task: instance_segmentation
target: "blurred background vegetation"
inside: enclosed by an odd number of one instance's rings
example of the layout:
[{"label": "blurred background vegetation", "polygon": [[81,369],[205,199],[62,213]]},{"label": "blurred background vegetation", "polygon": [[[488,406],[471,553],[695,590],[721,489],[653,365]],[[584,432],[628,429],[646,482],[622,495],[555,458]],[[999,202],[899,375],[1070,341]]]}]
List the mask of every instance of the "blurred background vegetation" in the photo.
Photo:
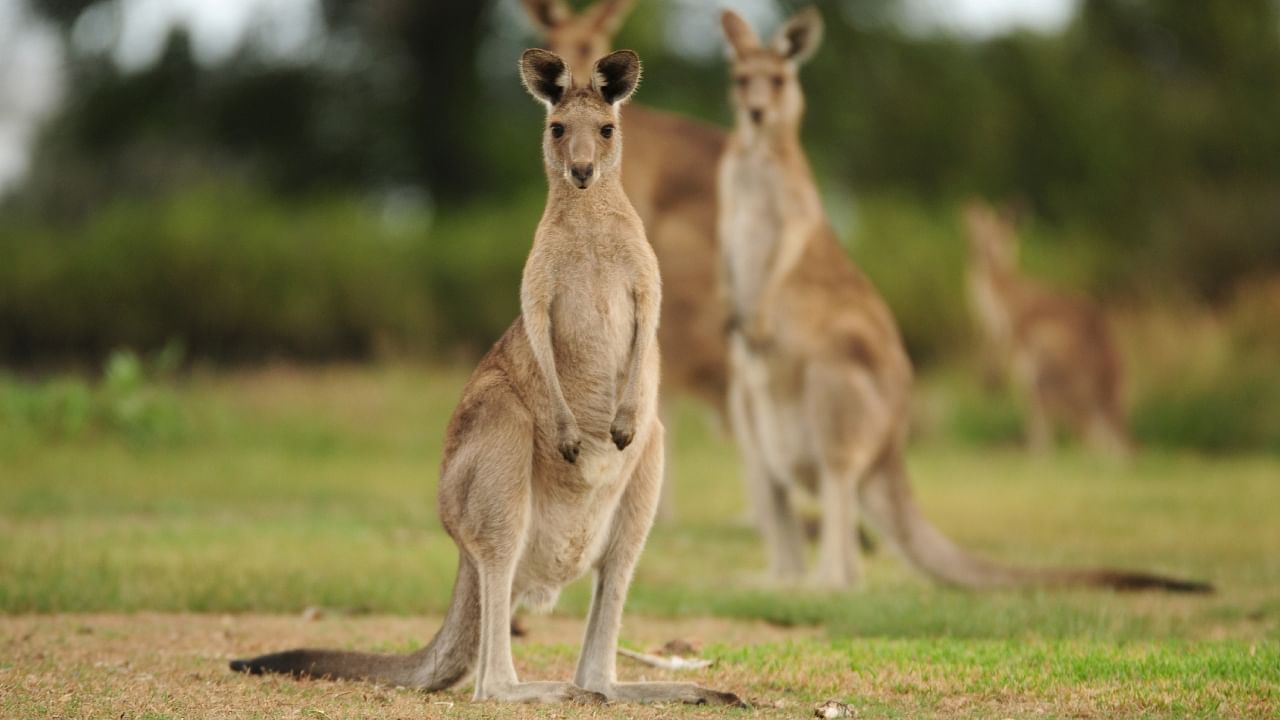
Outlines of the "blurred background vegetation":
[{"label": "blurred background vegetation", "polygon": [[[400,358],[466,363],[485,350],[518,311],[517,280],[544,197],[538,142],[541,110],[523,94],[513,70],[519,50],[538,42],[515,2],[319,1],[303,30],[264,23],[228,53],[210,58],[190,30],[175,25],[152,60],[122,64],[118,56],[128,0],[25,0],[24,22],[51,30],[61,51],[62,100],[35,133],[29,171],[0,198],[0,366],[11,368],[3,393],[8,421],[45,427],[134,426],[169,406],[150,395],[136,417],[119,409],[135,388],[189,366]],[[973,194],[1016,204],[1027,218],[1024,263],[1032,273],[1097,295],[1118,327],[1131,369],[1136,435],[1145,444],[1280,452],[1280,42],[1280,3],[1274,1],[1080,0],[1064,27],[979,34],[922,28],[893,0],[818,1],[828,23],[824,47],[802,76],[809,104],[804,136],[841,237],[891,303],[924,378],[919,428],[985,444],[1017,438],[1017,412],[980,392],[970,366],[973,341],[963,295],[965,243],[956,208]],[[638,0],[617,44],[639,50],[647,66],[639,102],[727,124],[725,69],[712,3]],[[106,379],[34,386],[13,379],[53,368],[84,368]],[[781,18],[807,2],[742,1],[755,18]],[[701,18],[706,35],[691,39],[680,25]],[[286,53],[271,38],[291,33],[301,39]]]}]

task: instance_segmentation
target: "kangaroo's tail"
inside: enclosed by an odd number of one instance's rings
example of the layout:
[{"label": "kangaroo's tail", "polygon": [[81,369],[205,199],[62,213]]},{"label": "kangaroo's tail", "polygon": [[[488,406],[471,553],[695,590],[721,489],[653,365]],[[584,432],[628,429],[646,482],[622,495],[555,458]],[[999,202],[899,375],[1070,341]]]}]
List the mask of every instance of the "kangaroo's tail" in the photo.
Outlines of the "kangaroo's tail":
[{"label": "kangaroo's tail", "polygon": [[451,604],[440,630],[427,646],[412,654],[398,655],[319,649],[297,649],[264,655],[250,659],[230,661],[230,669],[252,674],[275,673],[322,678],[363,680],[430,691],[445,689],[461,681],[471,671],[479,643],[480,607],[478,575],[472,562],[463,554],[460,558]]},{"label": "kangaroo's tail", "polygon": [[930,523],[919,511],[900,460],[891,459],[860,488],[861,505],[869,521],[918,570],[940,582],[966,588],[1058,587],[1095,587],[1119,590],[1160,590],[1173,592],[1210,593],[1214,590],[1210,583],[1168,577],[1152,573],[1098,568],[1028,568],[1003,565],[974,556],[956,544]]}]

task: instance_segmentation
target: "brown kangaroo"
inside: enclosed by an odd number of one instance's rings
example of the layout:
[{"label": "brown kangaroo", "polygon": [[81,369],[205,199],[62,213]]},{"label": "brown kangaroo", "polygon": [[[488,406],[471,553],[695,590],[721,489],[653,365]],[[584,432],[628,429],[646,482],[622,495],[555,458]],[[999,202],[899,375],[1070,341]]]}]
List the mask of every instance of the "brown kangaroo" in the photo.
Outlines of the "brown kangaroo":
[{"label": "brown kangaroo", "polygon": [[[622,121],[627,128],[628,150],[622,164],[622,185],[645,225],[647,236],[658,258],[663,280],[663,322],[658,335],[665,352],[662,368],[664,387],[694,394],[722,413],[725,407],[726,371],[725,312],[713,290],[717,279],[716,171],[726,138],[724,130],[674,114],[629,104],[622,109]],[[522,0],[529,17],[544,37],[546,48],[564,57],[576,79],[586,78],[594,61],[607,53],[632,0],[602,0],[575,14],[563,0]]]},{"label": "brown kangaroo", "polygon": [[[482,360],[464,390],[446,433],[439,493],[442,524],[459,548],[459,565],[451,603],[440,631],[425,648],[405,656],[303,648],[230,663],[233,670],[372,680],[431,691],[452,687],[475,668],[475,699],[510,701],[673,701],[742,704],[737,696],[679,682],[618,683],[614,663],[622,611],[634,567],[652,524],[662,482],[663,430],[656,411],[660,365],[656,335],[661,295],[657,261],[619,179],[623,143],[618,108],[634,91],[640,76],[639,58],[632,51],[619,51],[597,60],[585,82],[577,82],[558,55],[531,49],[521,57],[520,69],[525,88],[548,108],[542,146],[550,193],[523,275],[520,316]],[[520,682],[512,661],[509,626],[513,603],[549,608],[564,585],[594,569],[594,591],[580,660],[573,682]]]},{"label": "brown kangaroo", "polygon": [[1030,449],[1043,453],[1054,444],[1054,424],[1063,424],[1098,452],[1114,456],[1125,456],[1131,449],[1122,394],[1123,374],[1122,362],[1100,307],[1085,298],[1051,290],[1020,274],[1017,265],[1018,238],[1012,222],[985,203],[973,202],[966,207],[965,216],[970,242],[969,301],[984,342],[987,361],[1011,380],[1026,402],[1026,438]]},{"label": "brown kangaroo", "polygon": [[849,587],[861,581],[861,564],[854,532],[860,513],[915,567],[944,583],[975,588],[1080,585],[1123,589],[1156,588],[1179,591],[1208,591],[1209,585],[1151,574],[1103,569],[1039,569],[1011,567],[976,558],[955,544],[924,518],[914,502],[904,463],[913,370],[892,315],[876,290],[843,251],[828,223],[799,136],[804,101],[798,78],[798,66],[815,52],[823,30],[820,15],[811,7],[790,18],[766,47],[739,15],[725,10],[721,22],[732,49],[732,97],[737,121],[721,165],[719,185],[723,286],[735,328],[730,339],[730,406],[733,425],[763,524],[771,572],[780,579],[797,578],[804,570],[802,531],[791,502],[791,492],[817,492],[822,514],[817,565],[811,581],[824,586]]}]

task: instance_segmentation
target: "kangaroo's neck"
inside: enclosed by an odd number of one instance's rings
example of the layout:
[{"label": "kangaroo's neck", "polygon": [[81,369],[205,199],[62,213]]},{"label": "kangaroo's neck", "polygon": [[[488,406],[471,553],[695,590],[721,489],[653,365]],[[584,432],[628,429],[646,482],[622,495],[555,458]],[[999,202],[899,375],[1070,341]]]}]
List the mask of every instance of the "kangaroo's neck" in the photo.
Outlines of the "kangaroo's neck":
[{"label": "kangaroo's neck", "polygon": [[971,270],[970,291],[974,309],[982,325],[993,339],[1001,343],[1008,342],[1012,332],[1014,312],[1019,303],[1020,282],[1015,270],[996,266],[991,263],[978,261]]}]

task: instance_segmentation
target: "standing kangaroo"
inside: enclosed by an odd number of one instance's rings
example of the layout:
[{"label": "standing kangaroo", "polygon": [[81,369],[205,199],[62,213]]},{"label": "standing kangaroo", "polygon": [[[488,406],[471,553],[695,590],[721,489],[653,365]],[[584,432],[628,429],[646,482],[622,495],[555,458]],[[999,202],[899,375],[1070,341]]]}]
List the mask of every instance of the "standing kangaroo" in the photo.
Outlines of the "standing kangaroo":
[{"label": "standing kangaroo", "polygon": [[1024,569],[999,565],[971,556],[931,525],[918,511],[905,470],[912,369],[892,314],[872,285],[844,253],[826,219],[799,136],[803,99],[797,76],[798,66],[814,53],[821,39],[822,19],[812,7],[790,18],[766,48],[740,16],[725,10],[721,22],[732,49],[732,95],[737,119],[719,173],[723,285],[735,328],[730,339],[730,414],[768,545],[770,573],[783,580],[799,576],[804,570],[802,534],[789,495],[794,488],[818,492],[822,513],[818,558],[812,581],[823,586],[848,587],[861,581],[860,558],[854,532],[860,511],[916,567],[939,581],[961,586],[1075,585],[1203,591],[1209,586],[1147,574],[1098,569]]},{"label": "standing kangaroo", "polygon": [[968,283],[970,305],[984,339],[986,359],[1012,380],[1027,402],[1026,440],[1034,451],[1047,451],[1054,442],[1054,422],[1065,424],[1096,451],[1121,457],[1131,450],[1122,398],[1123,366],[1101,309],[1087,299],[1048,290],[1019,273],[1017,266],[1018,239],[1013,224],[988,205],[974,202],[964,209],[970,244]]},{"label": "standing kangaroo", "polygon": [[[658,335],[665,352],[662,367],[664,386],[693,394],[723,413],[727,383],[726,369],[725,310],[713,291],[717,280],[716,171],[726,138],[724,130],[677,115],[629,104],[622,109],[622,123],[626,126],[628,149],[622,164],[622,185],[642,220],[658,259],[663,279],[663,322]],[[565,58],[575,78],[588,78],[594,60],[607,54],[632,0],[601,0],[576,15],[563,0],[521,0],[529,17],[545,38],[547,48]]]},{"label": "standing kangaroo", "polygon": [[[230,663],[233,670],[371,680],[432,691],[456,685],[475,666],[475,699],[511,701],[622,700],[741,704],[736,696],[681,682],[618,683],[614,663],[621,615],[632,573],[651,526],[662,481],[663,431],[656,414],[659,362],[656,336],[661,290],[656,260],[618,178],[622,147],[618,109],[639,83],[640,63],[634,52],[621,50],[596,61],[586,85],[576,82],[558,55],[531,49],[521,57],[520,69],[525,88],[549,110],[542,151],[549,185],[548,201],[523,273],[520,316],[482,360],[466,386],[446,432],[439,492],[441,523],[460,549],[452,600],[440,631],[426,647],[410,655],[383,655],[331,650],[294,650]],[[550,608],[563,585],[594,569],[595,584],[582,651],[573,682],[519,682],[512,661],[509,626],[514,603]]]}]

